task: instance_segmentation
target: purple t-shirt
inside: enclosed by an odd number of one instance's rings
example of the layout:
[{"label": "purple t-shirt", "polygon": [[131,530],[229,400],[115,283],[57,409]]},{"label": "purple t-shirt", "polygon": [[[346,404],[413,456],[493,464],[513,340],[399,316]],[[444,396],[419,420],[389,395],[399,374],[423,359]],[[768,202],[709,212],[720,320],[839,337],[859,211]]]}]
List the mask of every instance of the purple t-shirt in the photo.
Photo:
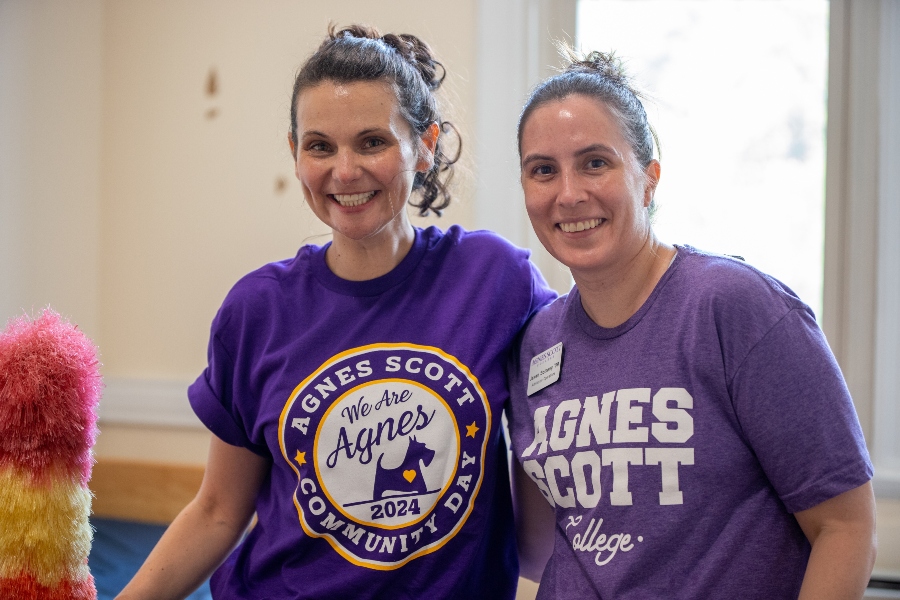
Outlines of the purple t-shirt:
[{"label": "purple t-shirt", "polygon": [[268,265],[241,279],[228,295],[213,323],[207,368],[189,390],[190,403],[201,420],[221,439],[272,459],[273,465],[256,502],[258,523],[211,579],[214,597],[246,600],[317,598],[513,598],[518,574],[505,457],[499,423],[508,395],[504,366],[514,337],[534,311],[554,297],[524,252],[489,232],[466,232],[454,225],[445,234],[435,228],[417,231],[412,249],[394,270],[374,280],[355,282],[338,278],[325,266],[325,247],[304,246],[294,259]]},{"label": "purple t-shirt", "polygon": [[[524,333],[519,355],[511,360],[511,431],[514,453],[555,510],[556,522],[554,554],[544,572],[538,598],[693,599],[702,598],[783,599],[797,597],[811,548],[792,514],[868,482],[873,472],[850,397],[838,367],[809,308],[782,284],[740,261],[680,246],[674,261],[638,312],[617,328],[600,328],[584,311],[577,288],[535,316]],[[547,351],[562,343],[560,379],[528,395],[528,380],[550,382],[559,353]]]}]

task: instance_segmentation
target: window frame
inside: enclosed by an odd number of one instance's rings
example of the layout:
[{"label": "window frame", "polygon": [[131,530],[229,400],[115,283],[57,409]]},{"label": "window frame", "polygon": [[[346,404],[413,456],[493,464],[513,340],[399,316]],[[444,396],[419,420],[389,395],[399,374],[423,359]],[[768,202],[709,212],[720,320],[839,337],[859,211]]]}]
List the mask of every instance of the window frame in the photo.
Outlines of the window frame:
[{"label": "window frame", "polygon": [[891,165],[900,164],[900,18],[897,2],[874,0],[863,2],[831,0],[826,181],[826,202],[823,304],[823,328],[849,386],[875,467],[874,488],[879,497],[900,498],[900,469],[889,467],[900,463],[900,445],[893,442],[900,430],[900,324],[896,312],[900,304],[900,178]]}]

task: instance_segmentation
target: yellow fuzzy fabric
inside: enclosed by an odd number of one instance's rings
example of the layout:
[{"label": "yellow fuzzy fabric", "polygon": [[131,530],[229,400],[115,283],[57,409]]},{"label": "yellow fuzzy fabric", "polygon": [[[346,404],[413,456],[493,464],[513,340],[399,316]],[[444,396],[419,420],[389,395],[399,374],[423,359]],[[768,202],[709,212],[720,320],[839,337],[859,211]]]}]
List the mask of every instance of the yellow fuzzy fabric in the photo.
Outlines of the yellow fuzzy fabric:
[{"label": "yellow fuzzy fabric", "polygon": [[88,521],[92,496],[90,491],[81,486],[78,475],[54,477],[41,483],[34,481],[30,474],[11,467],[0,468],[0,578],[13,578],[24,572],[33,576],[42,585],[54,587],[63,579],[84,580],[90,575],[87,562],[92,540],[92,530]]}]

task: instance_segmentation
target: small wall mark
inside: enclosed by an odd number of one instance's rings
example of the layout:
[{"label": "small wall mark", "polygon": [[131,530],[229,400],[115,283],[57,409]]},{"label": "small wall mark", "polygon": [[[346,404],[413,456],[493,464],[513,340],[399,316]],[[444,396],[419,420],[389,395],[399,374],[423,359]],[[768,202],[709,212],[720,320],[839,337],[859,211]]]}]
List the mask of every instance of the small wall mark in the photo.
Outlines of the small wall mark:
[{"label": "small wall mark", "polygon": [[[219,93],[219,78],[215,67],[210,67],[205,83],[205,94],[210,101],[214,101]],[[215,118],[219,115],[219,110],[217,106],[210,106],[205,112],[205,117],[210,120]]]}]

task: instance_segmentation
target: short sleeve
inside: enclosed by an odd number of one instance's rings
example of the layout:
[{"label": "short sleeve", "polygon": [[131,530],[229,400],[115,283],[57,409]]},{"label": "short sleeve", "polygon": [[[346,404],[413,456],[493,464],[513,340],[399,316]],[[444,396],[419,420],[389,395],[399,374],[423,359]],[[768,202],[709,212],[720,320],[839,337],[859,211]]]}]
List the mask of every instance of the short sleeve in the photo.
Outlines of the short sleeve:
[{"label": "short sleeve", "polygon": [[269,448],[252,443],[247,432],[248,428],[243,422],[234,392],[235,370],[234,361],[218,338],[217,332],[228,320],[223,317],[223,310],[219,314],[214,321],[208,349],[208,366],[192,385],[188,388],[188,396],[192,409],[204,425],[215,435],[226,443],[236,446],[246,448],[259,455],[266,457],[270,456]]},{"label": "short sleeve", "polygon": [[846,383],[821,331],[808,310],[796,307],[786,313],[751,350],[740,366],[731,384],[732,399],[741,428],[767,476],[789,512],[802,511],[865,483],[872,477],[873,471],[857,416]]}]

